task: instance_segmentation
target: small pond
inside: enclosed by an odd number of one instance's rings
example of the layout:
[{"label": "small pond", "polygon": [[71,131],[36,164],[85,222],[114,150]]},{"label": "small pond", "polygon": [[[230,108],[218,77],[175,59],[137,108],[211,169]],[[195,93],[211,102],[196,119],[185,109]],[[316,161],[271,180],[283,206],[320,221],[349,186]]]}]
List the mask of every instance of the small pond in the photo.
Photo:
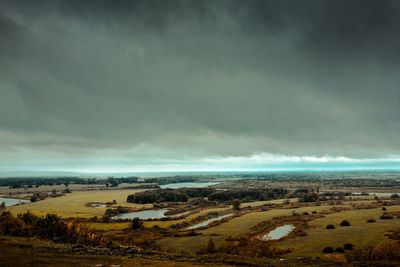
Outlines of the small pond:
[{"label": "small pond", "polygon": [[27,200],[18,199],[8,198],[4,198],[0,197],[0,205],[3,202],[5,202],[6,207],[12,206],[24,203],[28,203],[31,201]]},{"label": "small pond", "polygon": [[206,187],[214,185],[221,183],[222,182],[198,182],[200,183],[192,182],[194,183],[188,182],[184,182],[186,183],[176,183],[161,185],[159,186],[163,189],[167,188],[171,189],[188,188],[193,188]]},{"label": "small pond", "polygon": [[283,237],[287,236],[295,227],[295,226],[291,224],[286,224],[288,225],[285,225],[278,227],[266,234],[261,237],[258,238],[261,240],[267,241],[270,240],[278,240]]},{"label": "small pond", "polygon": [[158,210],[147,210],[135,212],[133,212],[121,214],[117,216],[112,217],[112,219],[132,219],[137,217],[140,219],[146,220],[147,219],[155,219],[167,217],[163,214],[169,209],[160,209]]},{"label": "small pond", "polygon": [[232,214],[228,214],[220,216],[219,216],[215,218],[212,218],[198,224],[196,224],[185,229],[195,229],[201,227],[206,226],[212,222],[223,219],[224,218],[234,215]]},{"label": "small pond", "polygon": [[104,204],[92,204],[92,207],[99,208],[103,208],[108,207]]}]

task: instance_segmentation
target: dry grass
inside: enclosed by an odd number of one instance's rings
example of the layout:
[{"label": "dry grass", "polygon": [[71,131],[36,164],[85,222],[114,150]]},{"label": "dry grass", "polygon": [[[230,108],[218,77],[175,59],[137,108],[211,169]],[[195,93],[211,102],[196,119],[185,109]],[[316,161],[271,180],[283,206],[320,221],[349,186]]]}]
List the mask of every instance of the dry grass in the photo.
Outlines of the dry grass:
[{"label": "dry grass", "polygon": [[64,218],[75,217],[87,218],[95,216],[101,217],[104,213],[106,208],[102,208],[86,207],[85,204],[89,202],[110,202],[115,199],[117,202],[116,206],[120,205],[128,207],[142,208],[146,207],[147,208],[152,207],[152,204],[141,204],[127,203],[126,200],[127,196],[137,192],[144,191],[144,189],[137,189],[133,190],[108,190],[86,191],[73,192],[64,196],[56,198],[50,198],[41,201],[10,207],[9,210],[14,214],[23,213],[28,210],[37,215],[43,215],[47,213],[54,213]]}]

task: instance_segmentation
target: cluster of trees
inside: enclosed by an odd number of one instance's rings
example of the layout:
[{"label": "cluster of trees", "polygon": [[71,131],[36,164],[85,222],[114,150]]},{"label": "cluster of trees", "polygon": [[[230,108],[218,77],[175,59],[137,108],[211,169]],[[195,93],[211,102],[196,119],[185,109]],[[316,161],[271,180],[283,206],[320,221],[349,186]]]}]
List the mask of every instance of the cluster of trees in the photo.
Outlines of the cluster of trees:
[{"label": "cluster of trees", "polygon": [[320,196],[316,193],[297,193],[293,196],[298,197],[300,203],[301,202],[314,202],[320,200]]},{"label": "cluster of trees", "polygon": [[308,189],[298,189],[293,193],[292,197],[294,197],[299,198],[299,202],[313,202],[317,201],[336,200],[344,200],[346,195],[347,196],[351,196],[351,192],[331,192],[319,193],[311,192],[310,193]]},{"label": "cluster of trees", "polygon": [[5,211],[0,214],[0,234],[5,235],[25,237],[35,237],[50,240],[57,242],[77,244],[76,243],[91,245],[97,245],[106,244],[109,240],[104,239],[101,234],[90,231],[87,227],[80,223],[72,221],[68,222],[63,221],[60,217],[54,214],[48,214],[45,216],[37,216],[27,212],[14,217],[10,212]]},{"label": "cluster of trees", "polygon": [[143,204],[148,203],[173,202],[186,202],[192,198],[208,198],[209,201],[230,202],[236,199],[241,199],[245,201],[261,200],[267,200],[281,198],[289,192],[282,188],[257,189],[235,190],[218,190],[211,188],[181,188],[179,189],[161,189],[141,192],[127,196],[127,202]]},{"label": "cluster of trees", "polygon": [[150,190],[134,194],[127,197],[127,202],[144,204],[147,203],[176,202],[187,202],[190,198],[207,197],[216,190],[215,189],[207,188],[181,188],[179,189],[164,189]]},{"label": "cluster of trees", "polygon": [[160,190],[151,191],[147,191],[134,194],[127,197],[127,202],[144,204],[147,203],[174,202],[187,202],[188,200],[188,195],[183,192],[179,190],[167,189],[158,189]]},{"label": "cluster of trees", "polygon": [[48,197],[48,193],[44,192],[34,192],[30,200],[31,202],[35,202],[39,200],[42,200]]},{"label": "cluster of trees", "polygon": [[236,190],[216,191],[209,195],[208,198],[211,201],[225,202],[226,201],[232,201],[235,199],[240,199],[245,202],[252,201],[262,201],[274,199],[278,198],[282,198],[289,192],[283,188],[266,188],[264,189],[256,189]]}]

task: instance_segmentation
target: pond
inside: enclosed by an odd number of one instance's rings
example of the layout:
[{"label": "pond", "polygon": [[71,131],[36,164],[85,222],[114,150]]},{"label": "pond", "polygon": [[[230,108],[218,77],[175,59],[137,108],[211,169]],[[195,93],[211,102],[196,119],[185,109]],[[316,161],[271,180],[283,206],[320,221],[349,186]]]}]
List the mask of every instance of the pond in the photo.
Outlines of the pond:
[{"label": "pond", "polygon": [[206,226],[212,222],[219,220],[223,220],[221,219],[234,215],[232,214],[225,214],[227,215],[223,215],[215,218],[212,218],[198,224],[196,224],[185,229],[195,229],[201,227]]},{"label": "pond", "polygon": [[168,188],[171,189],[188,188],[193,188],[206,187],[214,185],[221,183],[222,182],[198,182],[200,183],[192,182],[186,182],[184,183],[174,183],[170,184],[160,185],[161,188],[164,189]]},{"label": "pond", "polygon": [[134,212],[127,213],[121,214],[117,216],[112,217],[112,219],[132,219],[137,217],[140,219],[146,220],[147,219],[155,219],[167,217],[163,214],[169,209],[160,209],[158,210],[149,210]]},{"label": "pond", "polygon": [[278,227],[266,234],[261,237],[258,238],[261,240],[267,241],[270,240],[278,240],[283,237],[287,236],[295,227],[295,226],[291,224],[286,224],[288,225],[285,225]]},{"label": "pond", "polygon": [[3,202],[5,202],[6,207],[12,206],[24,203],[28,203],[31,201],[27,200],[18,199],[8,198],[4,198],[0,197],[0,205]]}]

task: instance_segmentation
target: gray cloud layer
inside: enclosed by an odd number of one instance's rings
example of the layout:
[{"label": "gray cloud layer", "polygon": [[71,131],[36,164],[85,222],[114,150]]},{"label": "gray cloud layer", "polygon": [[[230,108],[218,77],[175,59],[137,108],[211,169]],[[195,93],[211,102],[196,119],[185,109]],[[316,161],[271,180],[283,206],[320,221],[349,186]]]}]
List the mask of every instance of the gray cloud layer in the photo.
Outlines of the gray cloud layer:
[{"label": "gray cloud layer", "polygon": [[183,149],[187,155],[244,156],[259,152],[292,155],[324,155],[358,157],[377,157],[400,154],[400,4],[396,1],[165,1],[11,1],[0,1],[0,147],[3,157],[13,153],[18,155],[18,148],[36,151],[84,154],[97,149],[125,150],[144,145],[161,148]]}]

